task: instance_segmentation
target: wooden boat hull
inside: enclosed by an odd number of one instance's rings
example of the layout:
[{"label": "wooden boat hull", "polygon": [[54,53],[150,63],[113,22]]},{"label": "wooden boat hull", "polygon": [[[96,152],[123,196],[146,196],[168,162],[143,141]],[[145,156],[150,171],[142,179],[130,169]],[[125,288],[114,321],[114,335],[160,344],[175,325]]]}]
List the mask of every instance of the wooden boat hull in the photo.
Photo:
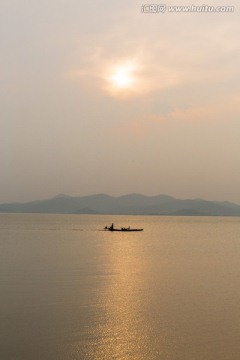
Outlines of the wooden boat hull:
[{"label": "wooden boat hull", "polygon": [[120,229],[109,229],[109,228],[104,230],[114,232],[116,231],[120,232],[118,231],[123,232],[130,232],[143,231],[143,229],[126,229],[128,228],[124,229],[126,228]]}]

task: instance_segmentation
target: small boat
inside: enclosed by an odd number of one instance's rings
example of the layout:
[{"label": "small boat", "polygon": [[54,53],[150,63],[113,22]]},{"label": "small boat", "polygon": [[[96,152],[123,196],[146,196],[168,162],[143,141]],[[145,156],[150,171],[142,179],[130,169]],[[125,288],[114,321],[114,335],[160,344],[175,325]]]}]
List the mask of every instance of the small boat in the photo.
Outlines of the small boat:
[{"label": "small boat", "polygon": [[126,227],[118,228],[114,228],[114,224],[113,224],[109,227],[105,226],[104,230],[109,231],[120,231],[124,232],[143,231],[143,229],[135,228],[129,228],[131,227],[124,228]]}]

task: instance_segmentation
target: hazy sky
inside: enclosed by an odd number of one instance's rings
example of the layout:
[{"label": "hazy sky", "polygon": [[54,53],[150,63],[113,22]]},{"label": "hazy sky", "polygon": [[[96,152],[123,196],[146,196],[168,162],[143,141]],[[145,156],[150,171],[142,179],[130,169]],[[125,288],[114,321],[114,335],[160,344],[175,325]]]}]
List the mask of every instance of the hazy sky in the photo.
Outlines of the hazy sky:
[{"label": "hazy sky", "polygon": [[[0,202],[26,201],[51,197],[59,193],[74,195],[85,195],[99,193],[119,195],[135,192],[148,195],[167,194],[181,198],[203,198],[213,200],[227,200],[240,203],[240,12],[239,0],[209,0],[208,6],[235,6],[234,12],[149,13],[140,11],[144,2],[132,0],[96,0],[92,1],[72,0],[1,0],[0,8],[1,38],[0,74],[1,84],[0,152]],[[166,5],[192,5],[201,6],[202,2],[167,0]]]}]

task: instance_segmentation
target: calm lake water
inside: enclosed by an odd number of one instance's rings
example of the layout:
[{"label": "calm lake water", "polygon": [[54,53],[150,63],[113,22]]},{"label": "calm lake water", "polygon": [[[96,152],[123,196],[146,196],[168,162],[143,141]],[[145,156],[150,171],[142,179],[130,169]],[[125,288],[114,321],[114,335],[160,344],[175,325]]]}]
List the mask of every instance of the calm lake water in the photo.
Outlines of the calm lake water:
[{"label": "calm lake water", "polygon": [[[239,360],[240,356],[240,218],[202,217],[154,217],[116,216],[0,214],[0,360],[9,360],[169,360]],[[144,227],[144,232],[134,233],[113,233],[101,231],[105,225],[110,225],[112,221],[118,226]]]}]

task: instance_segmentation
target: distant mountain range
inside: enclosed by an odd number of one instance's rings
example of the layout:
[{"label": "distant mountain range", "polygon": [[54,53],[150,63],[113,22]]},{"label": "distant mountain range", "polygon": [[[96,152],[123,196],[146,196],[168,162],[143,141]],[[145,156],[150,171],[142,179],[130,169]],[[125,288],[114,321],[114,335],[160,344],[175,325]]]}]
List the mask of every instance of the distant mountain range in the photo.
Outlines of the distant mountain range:
[{"label": "distant mountain range", "polygon": [[113,197],[105,194],[100,194],[81,197],[74,197],[61,194],[53,198],[45,200],[22,203],[14,203],[0,204],[0,212],[13,213],[47,213],[70,214],[102,214],[137,215],[158,215],[181,216],[240,216],[240,205],[228,202],[224,202],[208,201],[200,199],[188,200],[190,199],[183,200],[177,199],[173,197],[165,195],[151,196],[146,196],[138,194],[131,194],[117,197]]}]

